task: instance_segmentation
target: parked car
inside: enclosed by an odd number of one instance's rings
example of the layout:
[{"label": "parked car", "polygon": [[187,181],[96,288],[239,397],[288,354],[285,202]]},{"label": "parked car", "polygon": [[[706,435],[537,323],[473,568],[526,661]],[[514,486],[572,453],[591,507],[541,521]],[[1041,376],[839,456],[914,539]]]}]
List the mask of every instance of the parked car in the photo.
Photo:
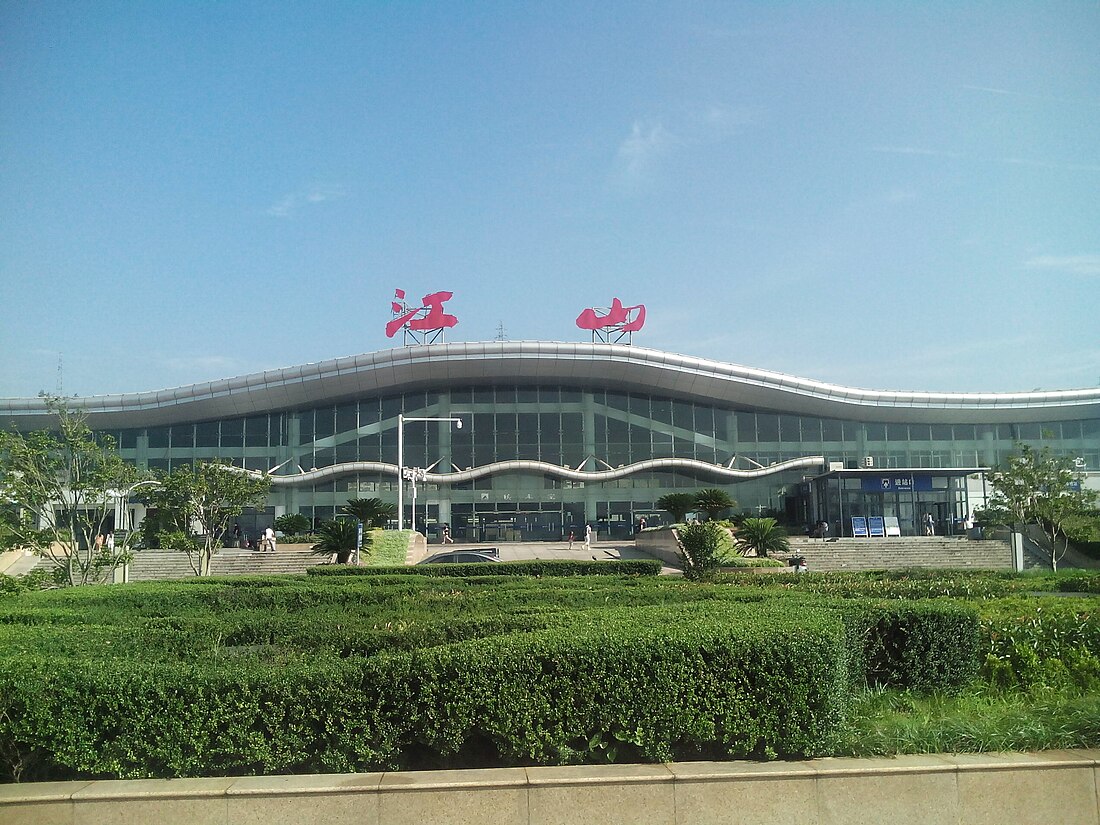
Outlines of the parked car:
[{"label": "parked car", "polygon": [[499,553],[496,549],[474,551],[470,550],[458,550],[436,554],[421,561],[417,564],[456,563],[469,563],[500,562]]}]

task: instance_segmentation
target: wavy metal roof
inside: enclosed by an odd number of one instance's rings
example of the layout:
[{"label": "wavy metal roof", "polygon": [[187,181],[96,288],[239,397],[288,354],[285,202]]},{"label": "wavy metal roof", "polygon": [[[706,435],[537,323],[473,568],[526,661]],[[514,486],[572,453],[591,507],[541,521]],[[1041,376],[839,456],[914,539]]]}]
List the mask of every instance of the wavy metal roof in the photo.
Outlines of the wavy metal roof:
[{"label": "wavy metal roof", "polygon": [[[743,366],[627,345],[511,341],[437,344],[392,349],[170,389],[71,399],[70,404],[87,412],[94,428],[123,428],[252,415],[270,411],[305,407],[331,401],[417,389],[506,383],[523,385],[554,384],[633,391],[790,413],[859,420],[958,423],[1028,422],[1100,417],[1100,388],[1023,393],[954,393],[879,391],[841,386]],[[13,421],[20,426],[35,426],[47,412],[43,398],[0,399],[0,421]]]}]

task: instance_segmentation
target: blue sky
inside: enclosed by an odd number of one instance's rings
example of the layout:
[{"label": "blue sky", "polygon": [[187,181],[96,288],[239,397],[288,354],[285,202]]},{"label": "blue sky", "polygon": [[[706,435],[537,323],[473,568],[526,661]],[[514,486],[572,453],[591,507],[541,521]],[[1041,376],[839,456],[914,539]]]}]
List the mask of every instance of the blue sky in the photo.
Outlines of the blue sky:
[{"label": "blue sky", "polygon": [[452,291],[450,341],[519,340],[586,340],[573,321],[585,307],[645,303],[648,319],[635,344],[875,389],[1012,391],[1096,386],[1100,371],[1100,3],[540,3],[4,2],[0,15],[0,396],[28,396],[55,389],[60,354],[67,395],[156,389],[398,346],[384,335],[392,292]]}]

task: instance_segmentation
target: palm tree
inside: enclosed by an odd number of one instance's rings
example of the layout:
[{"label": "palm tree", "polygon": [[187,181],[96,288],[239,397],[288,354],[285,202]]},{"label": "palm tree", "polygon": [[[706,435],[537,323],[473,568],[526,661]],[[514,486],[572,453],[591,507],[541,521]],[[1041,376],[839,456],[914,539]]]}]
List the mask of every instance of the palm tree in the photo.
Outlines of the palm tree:
[{"label": "palm tree", "polygon": [[661,497],[656,503],[656,507],[667,512],[672,516],[674,522],[683,522],[687,514],[695,505],[695,495],[688,493],[672,493]]},{"label": "palm tree", "polygon": [[362,522],[365,528],[385,527],[386,522],[395,517],[397,511],[396,504],[385,502],[378,498],[351,499],[341,509],[341,513],[352,516]]},{"label": "palm tree", "polygon": [[745,518],[737,531],[735,540],[738,550],[744,555],[755,555],[761,557],[766,557],[771,553],[789,551],[790,547],[789,539],[785,530],[773,518],[763,517],[761,518]]},{"label": "palm tree", "polygon": [[709,488],[699,491],[694,498],[694,505],[707,513],[709,520],[717,520],[723,512],[737,506],[736,502],[724,490],[717,488]]},{"label": "palm tree", "polygon": [[311,553],[315,555],[335,555],[337,564],[347,564],[357,548],[358,536],[358,523],[347,519],[324,522],[318,529],[319,542],[311,548]]},{"label": "palm tree", "polygon": [[300,513],[288,513],[276,518],[274,522],[275,529],[287,535],[295,535],[308,532],[311,526],[311,522],[309,518]]}]

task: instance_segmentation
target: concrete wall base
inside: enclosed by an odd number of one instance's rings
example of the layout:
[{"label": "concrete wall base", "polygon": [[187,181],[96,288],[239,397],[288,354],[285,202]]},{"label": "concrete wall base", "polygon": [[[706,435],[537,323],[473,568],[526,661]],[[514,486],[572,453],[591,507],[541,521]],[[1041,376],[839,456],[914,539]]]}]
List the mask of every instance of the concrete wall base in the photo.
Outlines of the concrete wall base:
[{"label": "concrete wall base", "polygon": [[474,823],[481,825],[617,825],[716,825],[741,822],[756,825],[855,825],[859,823],[889,823],[893,825],[1100,825],[1100,750],[1016,754],[912,755],[888,759],[824,759],[801,762],[747,762],[551,767],[366,774],[43,783],[0,786],[0,820],[8,825],[83,825],[87,823],[182,825],[282,825],[288,823],[379,825]]}]

